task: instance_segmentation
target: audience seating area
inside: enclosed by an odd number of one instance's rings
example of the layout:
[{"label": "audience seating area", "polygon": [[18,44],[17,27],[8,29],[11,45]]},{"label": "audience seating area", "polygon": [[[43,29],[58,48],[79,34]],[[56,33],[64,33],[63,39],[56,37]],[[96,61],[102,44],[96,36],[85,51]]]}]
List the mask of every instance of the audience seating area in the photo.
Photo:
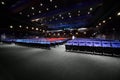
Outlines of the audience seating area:
[{"label": "audience seating area", "polygon": [[35,47],[45,48],[56,47],[54,46],[59,45],[64,43],[69,39],[65,38],[39,38],[37,39],[6,39],[2,40],[2,42],[9,43],[13,43],[26,46]]},{"label": "audience seating area", "polygon": [[105,54],[116,55],[120,55],[120,41],[118,40],[111,40],[97,39],[90,39],[78,38],[76,39],[67,41],[67,43],[65,45],[66,51],[86,51],[94,53],[97,52],[95,53]]}]

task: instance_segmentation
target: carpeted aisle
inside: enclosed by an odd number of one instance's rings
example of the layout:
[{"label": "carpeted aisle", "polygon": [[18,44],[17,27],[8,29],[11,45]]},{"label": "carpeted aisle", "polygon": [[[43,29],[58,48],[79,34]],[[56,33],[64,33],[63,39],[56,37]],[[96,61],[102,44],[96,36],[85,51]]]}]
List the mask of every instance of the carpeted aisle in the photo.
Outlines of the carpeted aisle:
[{"label": "carpeted aisle", "polygon": [[[6,75],[8,76],[9,75],[10,80],[120,80],[120,58],[103,56],[86,54],[81,53],[65,52],[65,50],[64,45],[58,46],[55,48],[53,48],[50,50],[41,49],[37,48],[32,48],[15,45],[14,44],[10,45],[0,44],[0,66],[1,64],[5,71],[3,72],[6,73],[4,76],[0,75],[3,77]],[[3,80],[5,80],[4,78]]]}]

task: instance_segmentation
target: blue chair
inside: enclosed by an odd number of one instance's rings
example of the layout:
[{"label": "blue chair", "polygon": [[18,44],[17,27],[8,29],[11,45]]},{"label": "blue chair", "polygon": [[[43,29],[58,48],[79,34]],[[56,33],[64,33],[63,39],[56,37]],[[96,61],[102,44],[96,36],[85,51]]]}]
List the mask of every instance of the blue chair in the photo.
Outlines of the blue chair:
[{"label": "blue chair", "polygon": [[79,40],[79,50],[82,51],[86,51],[86,44],[84,40]]},{"label": "blue chair", "polygon": [[73,50],[73,43],[71,39],[69,42],[68,40],[66,44],[65,45],[66,51],[69,50]]},{"label": "blue chair", "polygon": [[102,45],[103,53],[113,54],[111,52],[111,42],[109,41],[102,41]]},{"label": "blue chair", "polygon": [[78,40],[74,40],[76,41],[73,41],[73,50],[79,50],[78,47],[79,49],[78,45],[79,47]]},{"label": "blue chair", "polygon": [[111,43],[112,49],[112,53],[118,55],[120,55],[120,42],[118,41],[112,41]]},{"label": "blue chair", "polygon": [[93,45],[93,41],[86,41],[86,50],[92,52],[94,51]]},{"label": "blue chair", "polygon": [[102,53],[103,51],[101,43],[101,41],[97,40],[99,41],[93,41],[94,51],[95,52],[97,52]]}]

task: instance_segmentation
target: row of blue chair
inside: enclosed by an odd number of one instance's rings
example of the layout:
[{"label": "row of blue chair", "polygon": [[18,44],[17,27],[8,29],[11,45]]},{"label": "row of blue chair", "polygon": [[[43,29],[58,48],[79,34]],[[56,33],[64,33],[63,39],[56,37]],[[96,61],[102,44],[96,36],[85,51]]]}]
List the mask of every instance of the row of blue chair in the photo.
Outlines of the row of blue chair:
[{"label": "row of blue chair", "polygon": [[67,41],[67,43],[65,45],[66,51],[69,51],[67,50],[72,51],[76,50],[85,51],[95,52],[104,53],[108,53],[114,55],[112,54],[116,54],[119,55],[120,53],[120,41],[110,40],[105,40],[101,39],[103,40],[99,39],[76,39],[72,40]]}]

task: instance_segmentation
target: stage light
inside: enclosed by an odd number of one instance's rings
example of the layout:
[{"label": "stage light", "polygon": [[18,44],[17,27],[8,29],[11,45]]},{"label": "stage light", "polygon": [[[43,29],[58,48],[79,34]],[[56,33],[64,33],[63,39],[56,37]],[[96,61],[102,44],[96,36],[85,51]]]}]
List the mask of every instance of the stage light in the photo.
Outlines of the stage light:
[{"label": "stage light", "polygon": [[117,16],[120,16],[120,12],[119,13],[118,11]]},{"label": "stage light", "polygon": [[59,17],[61,17],[61,14],[59,14]]},{"label": "stage light", "polygon": [[78,35],[78,32],[76,32],[76,35]]},{"label": "stage light", "polygon": [[71,14],[69,17],[71,18]]},{"label": "stage light", "polygon": [[64,19],[64,17],[61,18]]},{"label": "stage light", "polygon": [[69,16],[71,13],[68,13]]},{"label": "stage light", "polygon": [[11,28],[13,28],[12,24],[10,27]]}]

